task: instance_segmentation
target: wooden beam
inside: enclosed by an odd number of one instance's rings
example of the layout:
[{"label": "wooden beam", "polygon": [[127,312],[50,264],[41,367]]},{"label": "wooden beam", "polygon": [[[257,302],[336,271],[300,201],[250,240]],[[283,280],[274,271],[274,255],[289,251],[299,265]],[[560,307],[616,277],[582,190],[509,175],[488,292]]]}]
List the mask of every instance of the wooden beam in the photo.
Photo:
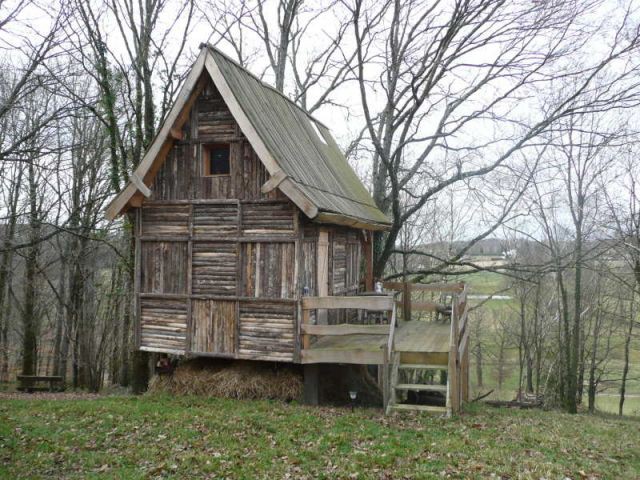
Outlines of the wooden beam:
[{"label": "wooden beam", "polygon": [[364,230],[363,234],[364,238],[362,244],[362,248],[365,261],[365,291],[374,291],[375,286],[374,285],[373,260],[373,233],[368,230]]},{"label": "wooden beam", "polygon": [[[311,325],[310,324],[310,311],[308,310],[303,310],[302,313],[302,319],[301,330],[303,330],[305,326]],[[309,335],[303,335],[302,348],[302,349],[306,349],[310,348],[310,339]]]},{"label": "wooden beam", "polygon": [[285,180],[287,176],[282,170],[278,170],[274,175],[272,175],[270,179],[262,185],[261,189],[261,193],[266,194],[274,190]]},{"label": "wooden beam", "polygon": [[327,349],[315,349],[311,348],[302,350],[301,357],[303,364],[318,363],[343,363],[352,364],[375,365],[380,365],[384,363],[384,352],[381,348],[380,352],[365,350],[349,350]]},{"label": "wooden beam", "polygon": [[458,349],[458,361],[461,363],[465,353],[468,347],[468,343],[470,332],[468,328],[464,333],[460,342],[460,345]]},{"label": "wooden beam", "polygon": [[140,349],[138,350],[142,351],[160,353],[165,353],[177,355],[184,355],[186,351],[180,350],[176,350],[165,348],[161,348],[142,346],[138,348]]},{"label": "wooden beam", "polygon": [[[301,327],[302,332],[309,335],[337,336],[348,335],[390,335],[390,325],[357,325],[351,324],[329,325],[317,325],[303,324]],[[310,310],[304,310],[308,313]]]},{"label": "wooden beam", "polygon": [[403,292],[402,296],[403,300],[403,317],[404,321],[410,321],[412,318],[412,291],[411,286],[407,281],[403,285]]},{"label": "wooden beam", "polygon": [[[463,291],[465,283],[443,283],[423,284],[408,282],[412,291],[419,291],[446,292],[459,293]],[[384,288],[390,290],[403,291],[405,282],[384,282],[383,284]]]},{"label": "wooden beam", "polygon": [[332,212],[319,212],[317,216],[312,220],[317,223],[327,223],[347,226],[353,228],[358,228],[379,231],[385,231],[391,228],[390,224],[375,222]]},{"label": "wooden beam", "polygon": [[391,319],[389,329],[389,335],[386,352],[387,355],[394,351],[394,338],[397,320],[396,312],[396,308],[395,303],[393,306]]},{"label": "wooden beam", "polygon": [[134,172],[133,172],[130,177],[131,182],[133,183],[138,190],[138,191],[144,195],[144,197],[149,198],[151,195],[151,191],[138,175]]},{"label": "wooden beam", "polygon": [[304,403],[308,405],[318,405],[319,401],[319,369],[318,365],[315,365],[305,365],[303,371],[303,377],[304,381],[303,390],[303,395]]},{"label": "wooden beam", "polygon": [[184,135],[182,130],[174,127],[170,131],[170,137],[174,140],[181,141],[184,139]]},{"label": "wooden beam", "polygon": [[[316,252],[316,273],[317,277],[316,282],[316,289],[319,297],[327,297],[329,294],[328,287],[329,289],[329,231],[325,228],[321,228],[319,231]],[[316,314],[316,323],[321,325],[329,323],[328,322],[327,310],[320,309]],[[303,298],[303,310],[305,304]]]},{"label": "wooden beam", "polygon": [[316,309],[343,309],[347,308],[354,309],[361,309],[375,311],[393,311],[394,301],[393,296],[331,296],[329,297],[304,297],[302,300],[303,306],[303,310]]}]

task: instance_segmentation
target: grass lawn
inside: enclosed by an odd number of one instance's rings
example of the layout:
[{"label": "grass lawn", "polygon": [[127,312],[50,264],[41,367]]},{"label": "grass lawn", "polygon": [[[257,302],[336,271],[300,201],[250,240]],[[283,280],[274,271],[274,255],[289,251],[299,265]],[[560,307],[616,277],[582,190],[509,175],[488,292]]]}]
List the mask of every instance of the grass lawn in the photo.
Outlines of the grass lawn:
[{"label": "grass lawn", "polygon": [[310,478],[487,478],[493,475],[497,478],[640,478],[640,421],[601,416],[568,415],[555,412],[500,410],[479,406],[459,418],[445,419],[419,415],[384,417],[379,410],[318,408],[264,401],[236,401],[221,399],[146,397],[108,397],[92,400],[0,400],[0,478]]}]

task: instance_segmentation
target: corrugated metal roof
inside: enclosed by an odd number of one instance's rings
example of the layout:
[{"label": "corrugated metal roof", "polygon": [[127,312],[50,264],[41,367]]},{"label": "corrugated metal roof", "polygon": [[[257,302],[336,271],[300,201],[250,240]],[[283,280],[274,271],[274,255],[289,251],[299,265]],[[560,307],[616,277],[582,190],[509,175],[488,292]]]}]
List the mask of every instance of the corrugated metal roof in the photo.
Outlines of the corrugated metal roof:
[{"label": "corrugated metal roof", "polygon": [[[328,129],[309,114],[282,94],[263,82],[215,48],[208,46],[210,52],[241,108],[282,170],[321,212],[334,213],[371,223],[384,225],[390,223],[389,219],[379,210],[368,192],[348,163]],[[321,133],[323,139],[319,138],[315,128]]]}]

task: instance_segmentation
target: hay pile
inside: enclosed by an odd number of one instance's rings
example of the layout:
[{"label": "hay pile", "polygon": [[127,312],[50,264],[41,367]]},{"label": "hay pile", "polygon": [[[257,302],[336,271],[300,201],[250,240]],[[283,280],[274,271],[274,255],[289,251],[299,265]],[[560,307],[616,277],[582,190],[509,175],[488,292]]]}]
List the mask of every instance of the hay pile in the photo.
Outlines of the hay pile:
[{"label": "hay pile", "polygon": [[276,364],[266,362],[246,361],[224,361],[202,358],[198,358],[181,363],[171,375],[156,375],[150,380],[149,391],[153,393],[168,393],[176,395],[197,395],[215,397],[223,397],[237,399],[275,399],[285,401],[289,401],[301,398],[303,390],[303,378],[300,370],[296,365]]}]

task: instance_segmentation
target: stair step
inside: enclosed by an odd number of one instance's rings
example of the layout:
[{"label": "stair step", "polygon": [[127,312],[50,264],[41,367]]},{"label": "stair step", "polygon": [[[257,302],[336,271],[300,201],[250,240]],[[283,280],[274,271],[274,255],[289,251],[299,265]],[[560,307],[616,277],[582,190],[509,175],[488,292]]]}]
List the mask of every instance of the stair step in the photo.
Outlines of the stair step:
[{"label": "stair step", "polygon": [[395,386],[395,390],[405,390],[422,391],[447,392],[447,385],[438,385],[416,384],[399,384]]},{"label": "stair step", "polygon": [[431,370],[448,370],[448,365],[440,364],[421,364],[405,363],[399,365],[398,368],[403,369],[410,369]]},{"label": "stair step", "polygon": [[403,404],[395,404],[390,406],[390,410],[395,411],[421,411],[425,412],[434,413],[446,414],[447,412],[446,407],[429,405]]}]

